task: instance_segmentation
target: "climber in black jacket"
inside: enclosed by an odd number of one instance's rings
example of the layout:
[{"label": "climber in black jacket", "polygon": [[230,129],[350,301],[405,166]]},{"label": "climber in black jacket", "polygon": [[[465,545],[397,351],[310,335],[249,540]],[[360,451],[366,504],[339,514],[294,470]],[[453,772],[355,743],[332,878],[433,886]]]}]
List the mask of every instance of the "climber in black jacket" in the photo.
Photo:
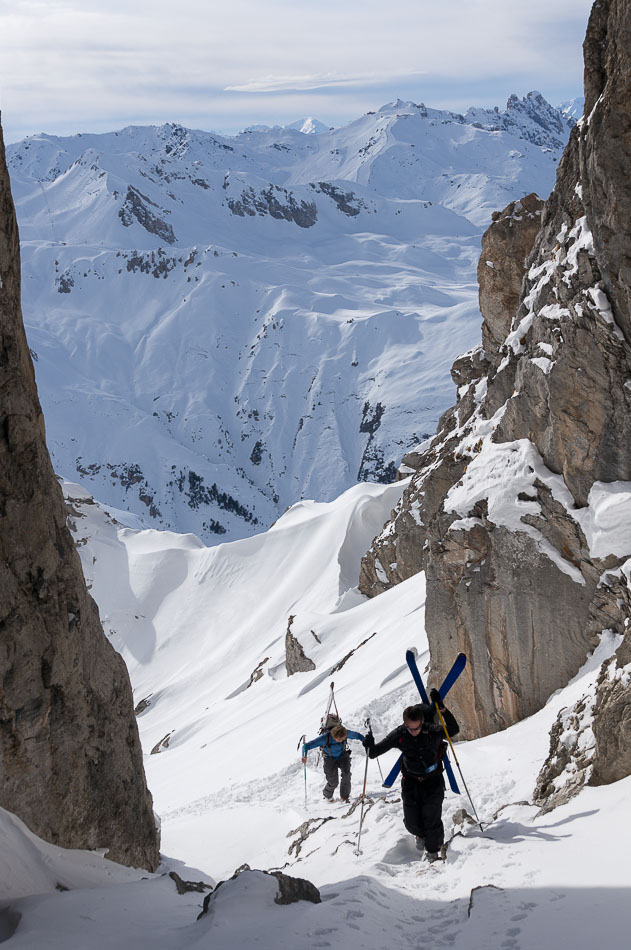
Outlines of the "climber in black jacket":
[{"label": "climber in black jacket", "polygon": [[[435,721],[435,707],[420,703],[406,708],[403,713],[403,724],[391,732],[381,741],[376,744],[372,734],[368,734],[363,742],[370,758],[374,758],[393,748],[401,752],[402,794],[404,826],[415,837],[417,850],[426,852],[429,861],[437,860],[444,841],[444,830],[442,820],[442,806],[445,788],[442,774],[443,770],[442,760],[446,745],[444,730],[439,721]],[[459,732],[459,727],[453,715],[444,706],[438,690],[433,689],[430,694],[431,702],[437,704],[441,712],[450,738]]]}]

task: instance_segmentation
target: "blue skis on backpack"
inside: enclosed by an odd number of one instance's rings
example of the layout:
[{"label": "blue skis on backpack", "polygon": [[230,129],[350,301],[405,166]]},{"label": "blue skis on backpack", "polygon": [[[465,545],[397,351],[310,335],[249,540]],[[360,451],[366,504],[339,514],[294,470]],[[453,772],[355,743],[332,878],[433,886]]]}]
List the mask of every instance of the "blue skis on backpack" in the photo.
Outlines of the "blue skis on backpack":
[{"label": "blue skis on backpack", "polygon": [[[455,682],[466,666],[466,657],[465,653],[460,653],[457,657],[439,689],[440,695],[443,700]],[[422,700],[426,704],[431,705],[418,669],[415,654],[409,649],[406,653],[406,660]],[[443,762],[450,786],[453,792],[459,795],[459,790],[447,753],[444,754]],[[390,788],[394,783],[401,769],[401,756],[397,761],[383,783],[383,787]]]}]

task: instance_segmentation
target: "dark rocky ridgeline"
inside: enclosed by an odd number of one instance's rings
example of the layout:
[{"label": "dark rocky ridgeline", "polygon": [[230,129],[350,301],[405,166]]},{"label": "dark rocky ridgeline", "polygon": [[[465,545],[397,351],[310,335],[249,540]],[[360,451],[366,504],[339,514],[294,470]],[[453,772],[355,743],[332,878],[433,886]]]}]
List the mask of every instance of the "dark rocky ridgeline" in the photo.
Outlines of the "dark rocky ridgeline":
[{"label": "dark rocky ridgeline", "polygon": [[153,816],[151,796],[146,785],[128,675],[123,662],[103,634],[96,605],[87,592],[80,562],[68,529],[62,493],[53,472],[45,442],[44,424],[22,320],[20,301],[20,268],[18,232],[0,133],[0,561],[0,804],[23,819],[33,832],[58,845],[75,848],[108,848],[108,857],[121,863],[155,869],[159,861],[159,842]]},{"label": "dark rocky ridgeline", "polygon": [[[414,474],[402,501],[362,562],[360,587],[370,597],[423,569],[427,576],[426,619],[435,678],[447,670],[458,650],[465,650],[471,662],[454,695],[454,707],[470,737],[501,729],[537,710],[577,672],[605,629],[624,636],[617,653],[600,678],[596,696],[574,712],[593,732],[589,781],[607,782],[631,772],[631,690],[622,671],[631,649],[628,547],[622,542],[592,540],[587,507],[599,485],[606,494],[611,483],[631,480],[631,153],[631,0],[600,0],[593,6],[585,42],[585,119],[575,127],[559,167],[556,186],[542,210],[533,195],[498,214],[484,237],[479,270],[483,344],[454,363],[452,375],[458,387],[458,403],[440,419],[437,435],[406,457],[400,475]],[[609,493],[613,511],[622,497]]]},{"label": "dark rocky ridgeline", "polygon": [[251,187],[244,189],[239,198],[229,197],[226,202],[232,214],[242,217],[259,215],[264,216],[268,214],[273,218],[280,220],[292,221],[302,228],[310,228],[316,223],[318,216],[315,202],[298,201],[293,193],[277,185],[270,184],[269,188],[257,192]]}]

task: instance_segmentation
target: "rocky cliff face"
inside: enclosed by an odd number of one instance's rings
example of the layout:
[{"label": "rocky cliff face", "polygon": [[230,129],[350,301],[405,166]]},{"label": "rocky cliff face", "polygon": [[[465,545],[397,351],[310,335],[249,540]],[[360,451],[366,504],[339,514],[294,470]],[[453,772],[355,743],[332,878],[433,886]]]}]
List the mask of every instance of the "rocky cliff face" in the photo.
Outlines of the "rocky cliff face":
[{"label": "rocky cliff face", "polygon": [[20,310],[20,265],[17,227],[0,133],[0,556],[3,564],[0,579],[0,804],[21,817],[34,832],[55,844],[76,848],[108,848],[108,857],[121,863],[155,869],[160,858],[150,795],[145,782],[141,750],[133,710],[131,690],[126,668],[103,634],[96,605],[87,592],[79,560],[67,527],[62,493],[53,473],[45,442],[44,425]]},{"label": "rocky cliff face", "polygon": [[479,289],[479,305],[484,318],[482,326],[482,342],[485,355],[494,371],[498,369],[501,359],[501,348],[510,329],[511,321],[520,301],[520,294],[525,271],[525,262],[531,251],[541,225],[541,215],[544,203],[537,195],[531,194],[522,199],[511,203],[502,212],[494,212],[492,216],[493,226],[488,228],[483,237],[477,273]]},{"label": "rocky cliff face", "polygon": [[458,403],[441,418],[437,436],[406,457],[402,475],[414,473],[402,502],[362,563],[361,590],[372,596],[423,568],[427,575],[426,623],[435,673],[446,669],[458,650],[465,650],[471,662],[456,708],[468,735],[480,735],[505,727],[540,708],[552,692],[569,681],[606,630],[623,638],[594,697],[573,715],[578,723],[588,705],[593,744],[588,780],[609,781],[631,771],[631,695],[625,671],[631,617],[629,587],[631,544],[631,191],[631,3],[627,0],[599,0],[593,7],[585,43],[585,119],[577,124],[559,167],[556,186],[542,210],[533,195],[499,214],[485,236],[479,269],[483,346],[458,360],[451,373],[458,386]]}]

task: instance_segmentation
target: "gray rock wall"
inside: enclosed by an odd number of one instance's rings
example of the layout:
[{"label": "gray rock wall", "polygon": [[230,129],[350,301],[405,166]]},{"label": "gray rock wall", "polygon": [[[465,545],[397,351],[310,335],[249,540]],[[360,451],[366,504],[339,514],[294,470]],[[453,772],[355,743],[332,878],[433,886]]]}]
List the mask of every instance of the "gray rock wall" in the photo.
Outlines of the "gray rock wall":
[{"label": "gray rock wall", "polygon": [[484,318],[482,328],[482,342],[486,357],[496,370],[501,360],[500,350],[510,329],[512,318],[519,304],[521,290],[527,259],[531,252],[541,224],[541,215],[544,203],[536,194],[530,194],[520,200],[510,203],[503,211],[492,213],[492,224],[483,235],[480,258],[477,271],[480,308]]},{"label": "gray rock wall", "polygon": [[627,634],[613,661],[604,668],[598,684],[593,726],[594,740],[594,753],[589,784],[598,785],[615,782],[631,774],[631,691],[628,679],[628,665],[631,661],[631,637]]},{"label": "gray rock wall", "polygon": [[121,658],[108,643],[101,628],[97,607],[87,592],[80,562],[66,524],[65,506],[46,448],[43,418],[21,315],[19,241],[2,140],[0,132],[0,563],[0,805],[22,818],[31,830],[50,842],[69,848],[108,848],[108,857],[125,864],[155,869],[159,860],[159,844],[145,778],[128,674]]}]

